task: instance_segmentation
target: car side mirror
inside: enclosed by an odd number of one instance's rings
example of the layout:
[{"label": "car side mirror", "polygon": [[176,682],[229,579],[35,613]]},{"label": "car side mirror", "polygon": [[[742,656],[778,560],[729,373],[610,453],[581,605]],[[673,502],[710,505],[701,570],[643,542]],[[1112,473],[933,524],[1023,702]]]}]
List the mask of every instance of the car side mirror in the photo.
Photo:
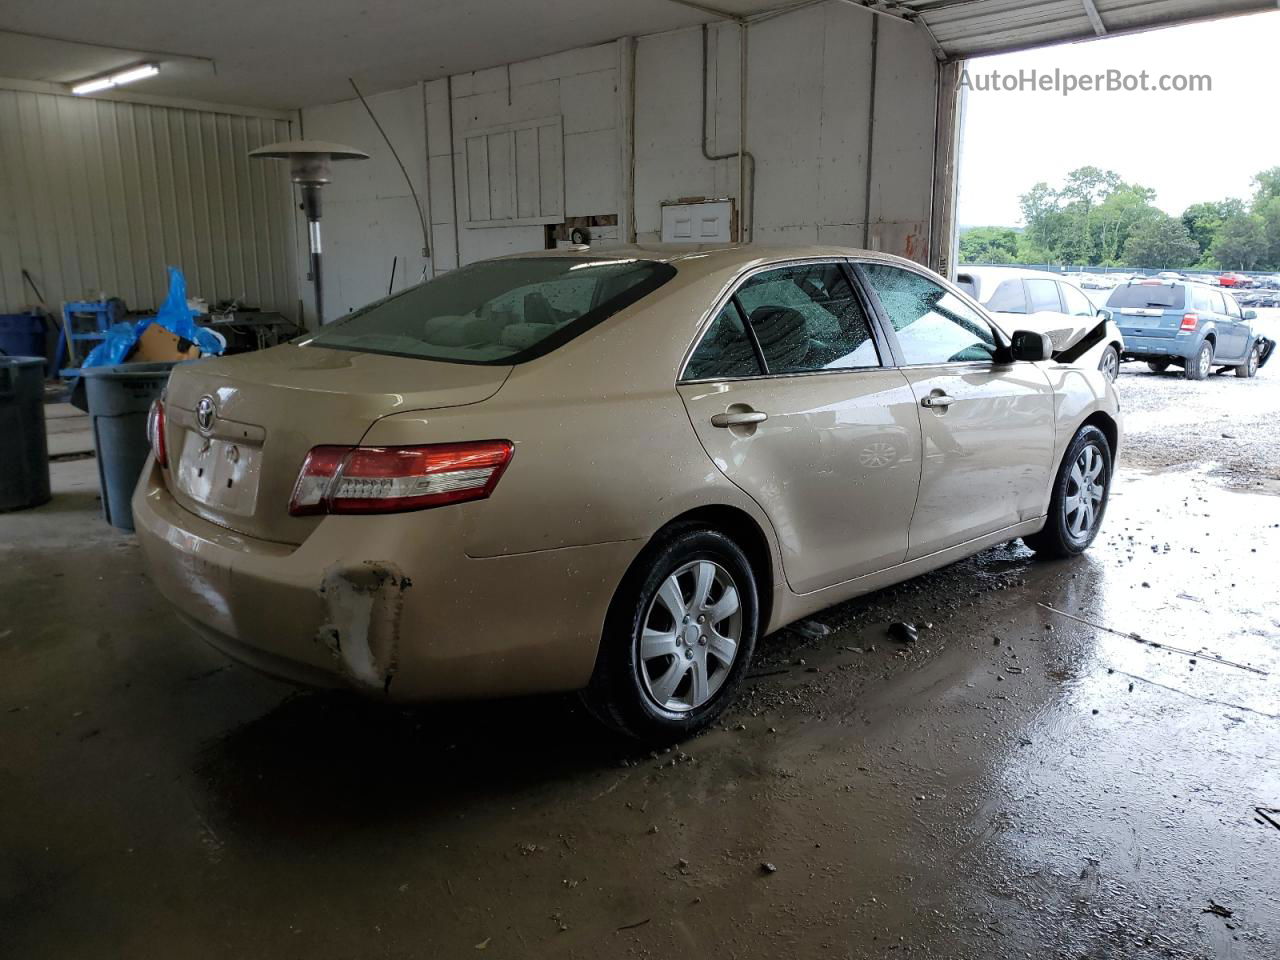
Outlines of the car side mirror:
[{"label": "car side mirror", "polygon": [[1051,339],[1045,334],[1029,331],[1017,331],[1012,334],[1011,341],[1011,356],[1016,361],[1027,361],[1036,362],[1046,360],[1051,357],[1053,350]]},{"label": "car side mirror", "polygon": [[1243,312],[1243,319],[1247,321],[1251,321],[1256,319],[1258,315],[1256,310],[1250,309]]},{"label": "car side mirror", "polygon": [[1114,315],[1112,311],[1106,308],[1101,308],[1097,310],[1096,316],[1101,320],[1108,322],[1112,321],[1114,319]]}]

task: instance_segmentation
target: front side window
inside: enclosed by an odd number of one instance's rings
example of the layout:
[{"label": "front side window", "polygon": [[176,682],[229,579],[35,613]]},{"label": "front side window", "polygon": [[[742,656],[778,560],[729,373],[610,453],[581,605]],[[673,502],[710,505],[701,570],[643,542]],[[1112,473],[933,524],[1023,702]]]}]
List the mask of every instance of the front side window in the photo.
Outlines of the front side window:
[{"label": "front side window", "polygon": [[466,266],[372,304],[322,328],[317,334],[301,341],[301,346],[316,346],[462,363],[507,364],[523,362],[551,351],[659,288],[676,273],[671,265],[649,260],[610,260],[570,257],[532,257],[482,262]]},{"label": "front side window", "polygon": [[1031,279],[1026,281],[1027,292],[1030,305],[1030,312],[1062,312],[1062,307],[1058,292],[1058,285],[1055,281],[1046,279]]},{"label": "front side window", "polygon": [[996,352],[995,338],[989,323],[950,291],[921,274],[891,265],[863,264],[862,268],[894,328],[907,365],[986,361],[993,360]]},{"label": "front side window", "polygon": [[1065,282],[1060,285],[1063,302],[1067,313],[1072,316],[1094,316],[1097,311],[1092,302],[1084,293],[1074,286]]},{"label": "front side window", "polygon": [[1222,295],[1226,306],[1226,311],[1229,316],[1236,320],[1243,320],[1241,309],[1238,302],[1233,295],[1229,294]]},{"label": "front side window", "polygon": [[769,374],[783,374],[880,366],[867,316],[839,263],[820,263],[786,267],[755,274],[740,287],[734,297],[758,343]]}]

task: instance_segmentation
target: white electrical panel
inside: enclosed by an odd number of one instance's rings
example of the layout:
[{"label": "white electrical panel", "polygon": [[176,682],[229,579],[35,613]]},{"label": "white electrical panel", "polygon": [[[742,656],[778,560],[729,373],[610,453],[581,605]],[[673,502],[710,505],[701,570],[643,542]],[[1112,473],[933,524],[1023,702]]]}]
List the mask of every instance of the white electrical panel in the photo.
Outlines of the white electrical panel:
[{"label": "white electrical panel", "polygon": [[734,211],[734,202],[730,199],[700,201],[662,204],[662,242],[673,243],[715,244],[731,242]]}]

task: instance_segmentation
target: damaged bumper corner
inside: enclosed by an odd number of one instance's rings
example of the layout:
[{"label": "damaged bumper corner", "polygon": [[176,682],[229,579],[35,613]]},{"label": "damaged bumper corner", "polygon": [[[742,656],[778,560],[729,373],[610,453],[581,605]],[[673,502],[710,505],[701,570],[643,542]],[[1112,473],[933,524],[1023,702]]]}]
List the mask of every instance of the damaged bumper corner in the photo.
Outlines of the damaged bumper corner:
[{"label": "damaged bumper corner", "polygon": [[358,564],[336,565],[326,570],[319,592],[327,613],[327,620],[317,629],[316,640],[329,650],[345,677],[355,685],[388,693],[399,668],[400,629],[405,593],[413,584],[393,563],[366,561]]}]

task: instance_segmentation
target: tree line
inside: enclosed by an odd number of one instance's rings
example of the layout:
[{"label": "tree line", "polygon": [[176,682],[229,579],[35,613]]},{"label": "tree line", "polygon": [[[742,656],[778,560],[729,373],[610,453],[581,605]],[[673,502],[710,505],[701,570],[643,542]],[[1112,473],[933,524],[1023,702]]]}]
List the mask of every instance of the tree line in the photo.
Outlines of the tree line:
[{"label": "tree line", "polygon": [[1280,270],[1280,166],[1261,172],[1253,180],[1254,193],[1249,202],[1234,198],[1193,204],[1176,218],[1154,206],[1155,190],[1123,181],[1116,172],[1087,165],[1068,174],[1062,186],[1056,189],[1041,181],[1019,197],[1025,227],[1021,230],[1005,227],[977,227],[964,230],[960,238],[960,258],[963,263],[1009,263],[1099,266],[1189,268],[1212,270]]}]

